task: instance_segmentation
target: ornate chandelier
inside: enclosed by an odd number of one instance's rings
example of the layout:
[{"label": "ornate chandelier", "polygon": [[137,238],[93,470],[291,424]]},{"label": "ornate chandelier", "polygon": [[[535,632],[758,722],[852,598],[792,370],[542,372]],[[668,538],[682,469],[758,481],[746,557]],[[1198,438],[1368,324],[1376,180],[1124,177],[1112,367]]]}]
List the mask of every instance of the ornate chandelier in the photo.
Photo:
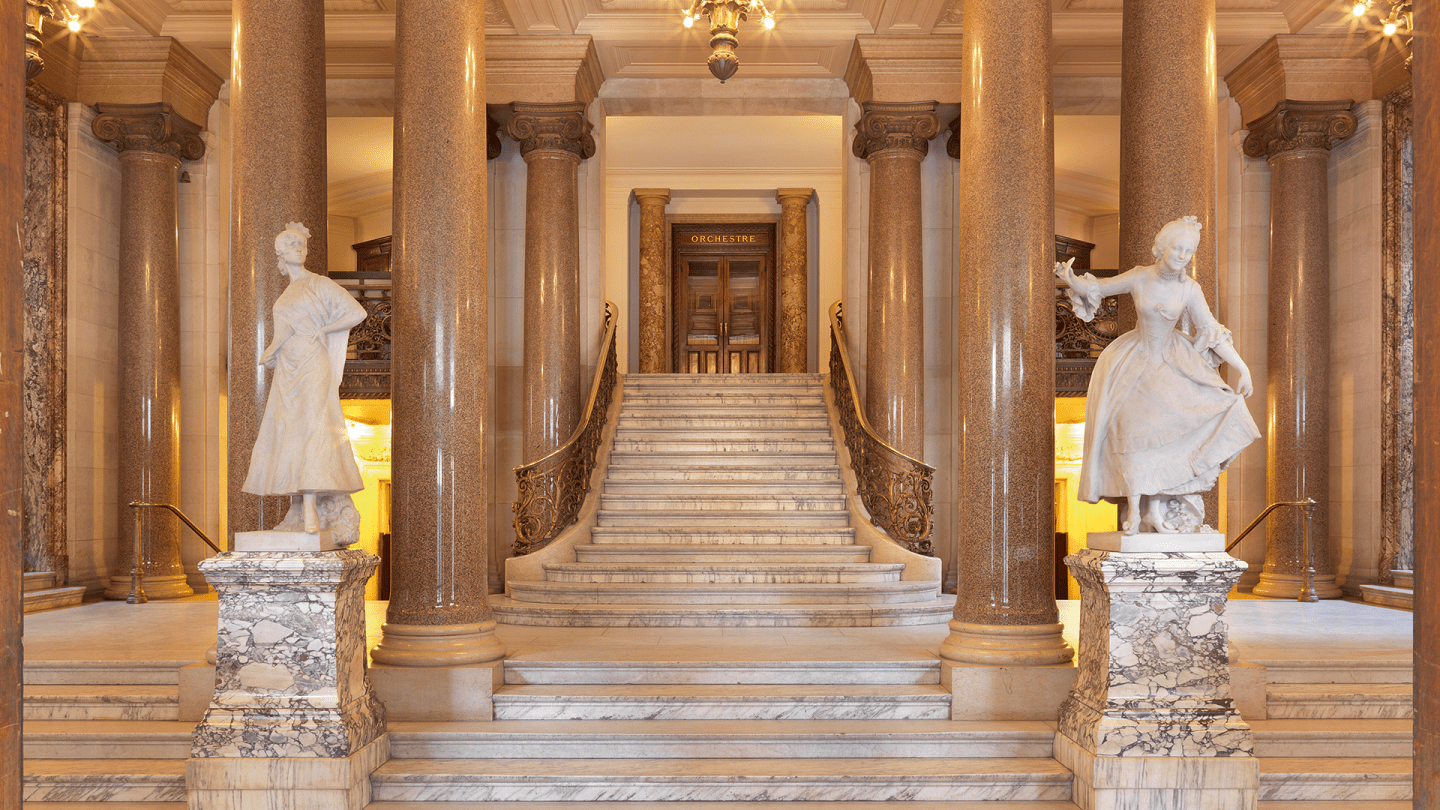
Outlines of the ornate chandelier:
[{"label": "ornate chandelier", "polygon": [[[1412,0],[1354,0],[1346,3],[1350,8],[1352,17],[1367,29],[1380,31],[1385,37],[1404,36],[1404,48],[1410,52],[1414,36]],[[1410,69],[1413,52],[1406,57],[1405,68]]]},{"label": "ornate chandelier", "polygon": [[[47,19],[65,24],[72,32],[79,32],[82,26],[81,13],[72,8],[72,3],[65,0],[25,0],[25,36],[26,80],[33,78],[43,70],[43,61],[40,55],[44,22]],[[95,7],[95,0],[73,0],[73,6],[83,10]]]},{"label": "ornate chandelier", "polygon": [[764,28],[773,29],[775,24],[773,12],[766,8],[763,0],[694,0],[691,6],[684,14],[683,25],[690,29],[702,14],[710,18],[711,44],[712,52],[707,61],[710,72],[723,83],[735,74],[740,65],[734,49],[739,45],[737,35],[739,22],[748,19],[748,15],[754,13],[761,14]]}]

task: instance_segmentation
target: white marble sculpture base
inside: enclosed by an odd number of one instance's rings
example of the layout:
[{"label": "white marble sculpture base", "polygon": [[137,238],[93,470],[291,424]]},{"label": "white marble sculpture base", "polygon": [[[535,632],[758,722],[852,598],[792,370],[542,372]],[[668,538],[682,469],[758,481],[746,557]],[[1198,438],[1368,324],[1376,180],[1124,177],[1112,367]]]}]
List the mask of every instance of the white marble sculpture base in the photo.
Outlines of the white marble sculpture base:
[{"label": "white marble sculpture base", "polygon": [[360,549],[311,553],[283,552],[225,552],[201,563],[200,568],[219,593],[219,625],[214,695],[202,721],[193,732],[192,758],[345,758],[363,749],[385,731],[385,712],[370,684],[366,671],[364,584],[378,564],[378,558]]},{"label": "white marble sculpture base", "polygon": [[371,775],[390,758],[389,736],[383,733],[350,756],[335,758],[288,758],[276,759],[190,758],[186,768],[186,788],[189,810],[265,808],[295,808],[299,810],[361,810],[372,802]]},{"label": "white marble sculpture base", "polygon": [[238,552],[323,552],[341,550],[347,547],[337,543],[333,533],[327,528],[315,533],[305,532],[269,530],[265,531],[239,532],[234,533],[232,550]]},{"label": "white marble sculpture base", "polygon": [[1097,757],[1060,732],[1056,734],[1054,746],[1054,758],[1074,773],[1073,802],[1083,810],[1239,810],[1254,810],[1258,807],[1259,765],[1255,757]]},{"label": "white marble sculpture base", "polygon": [[1132,553],[1180,552],[1225,552],[1225,534],[1216,532],[1192,533],[1165,533],[1143,532],[1128,535],[1122,532],[1092,532],[1087,535],[1087,547],[1093,550]]},{"label": "white marble sculpture base", "polygon": [[1098,757],[1225,757],[1253,755],[1253,736],[1234,706],[1229,674],[1228,633],[1223,614],[1228,592],[1247,565],[1223,553],[1121,553],[1083,549],[1065,559],[1082,590],[1078,683],[1061,708],[1059,731]]}]

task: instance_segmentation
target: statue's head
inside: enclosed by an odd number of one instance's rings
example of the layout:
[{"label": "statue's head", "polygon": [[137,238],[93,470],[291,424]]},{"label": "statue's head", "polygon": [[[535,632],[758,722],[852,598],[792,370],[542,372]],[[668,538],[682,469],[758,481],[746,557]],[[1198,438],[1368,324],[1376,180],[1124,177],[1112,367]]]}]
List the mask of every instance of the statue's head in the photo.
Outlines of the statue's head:
[{"label": "statue's head", "polygon": [[302,224],[298,222],[289,222],[284,230],[275,238],[274,245],[280,269],[283,273],[289,263],[303,266],[308,250],[309,230]]},{"label": "statue's head", "polygon": [[1196,216],[1185,216],[1166,223],[1160,230],[1155,238],[1152,248],[1152,256],[1158,260],[1174,242],[1183,236],[1190,236],[1198,243],[1202,226]]}]

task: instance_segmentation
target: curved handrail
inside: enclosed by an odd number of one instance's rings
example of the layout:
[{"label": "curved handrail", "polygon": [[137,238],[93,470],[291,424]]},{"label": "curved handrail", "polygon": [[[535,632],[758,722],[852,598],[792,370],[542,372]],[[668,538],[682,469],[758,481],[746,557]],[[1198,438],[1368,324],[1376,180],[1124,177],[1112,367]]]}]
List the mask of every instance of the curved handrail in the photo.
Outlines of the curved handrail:
[{"label": "curved handrail", "polygon": [[153,503],[133,501],[127,505],[134,510],[135,537],[132,547],[133,555],[131,577],[131,587],[126,601],[130,604],[142,604],[148,602],[143,586],[144,528],[144,510],[161,507],[171,512],[187,526],[212,549],[218,553],[223,553],[223,549],[216,545],[192,520],[176,507],[167,503]]},{"label": "curved handrail", "polygon": [[896,449],[876,435],[859,405],[859,396],[845,343],[842,302],[837,301],[830,309],[832,347],[830,359],[830,382],[846,444],[856,476],[858,493],[870,516],[873,524],[909,550],[919,554],[935,556],[931,538],[933,507],[933,467]]},{"label": "curved handrail", "polygon": [[595,375],[586,405],[576,429],[561,447],[536,461],[515,467],[518,495],[512,506],[515,517],[513,523],[517,536],[513,548],[516,557],[542,549],[576,521],[580,508],[590,490],[590,481],[604,426],[611,408],[618,375],[618,360],[615,340],[618,310],[612,302],[605,303],[605,331],[602,337],[603,359]]},{"label": "curved handrail", "polygon": [[1297,601],[1308,602],[1317,602],[1319,598],[1313,584],[1314,571],[1313,562],[1312,533],[1313,513],[1318,502],[1308,497],[1301,501],[1271,503],[1243,530],[1225,547],[1226,554],[1237,545],[1270,514],[1278,508],[1283,506],[1303,509],[1305,513],[1305,533],[1302,553],[1305,558],[1305,567],[1302,573],[1302,586],[1297,596]]}]

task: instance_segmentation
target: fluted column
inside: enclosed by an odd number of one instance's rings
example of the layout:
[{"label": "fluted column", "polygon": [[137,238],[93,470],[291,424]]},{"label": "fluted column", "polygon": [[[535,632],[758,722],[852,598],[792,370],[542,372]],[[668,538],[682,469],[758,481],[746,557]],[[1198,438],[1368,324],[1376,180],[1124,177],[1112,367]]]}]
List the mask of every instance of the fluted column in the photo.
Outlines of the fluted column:
[{"label": "fluted column", "polygon": [[489,405],[487,385],[486,160],[484,4],[476,0],[406,0],[397,7],[392,282],[394,289],[392,399],[392,591],[381,641],[371,655],[381,664],[427,666],[481,663],[504,657],[487,600],[487,474],[485,436]]},{"label": "fluted column", "polygon": [[227,533],[268,529],[281,521],[289,507],[289,498],[265,498],[241,492],[266,404],[272,371],[260,365],[260,356],[274,335],[271,308],[288,282],[275,265],[274,238],[293,220],[309,227],[307,268],[316,273],[326,274],[327,220],[326,111],[324,10],[322,0],[235,0],[232,9],[233,36],[230,102],[233,145],[232,154],[227,421]]},{"label": "fluted column", "polygon": [[928,152],[928,142],[940,131],[935,101],[908,103],[865,102],[857,128],[852,151],[870,165],[868,318],[865,398],[867,418],[879,436],[900,451],[923,461],[924,447],[923,260],[920,165]]},{"label": "fluted column", "polygon": [[808,369],[808,232],[807,208],[814,191],[809,188],[783,188],[777,190],[777,202],[781,205],[779,289],[779,317],[775,368],[778,373],[805,373]]},{"label": "fluted column", "polygon": [[536,104],[514,102],[506,133],[520,144],[520,152],[527,165],[524,339],[522,429],[522,456],[525,463],[536,461],[561,446],[577,425],[580,407],[578,165],[596,151],[582,103]]},{"label": "fluted column", "polygon": [[960,159],[966,182],[959,209],[961,302],[960,356],[962,441],[959,476],[959,595],[949,637],[940,645],[940,656],[953,662],[1023,665],[1062,663],[1074,655],[1063,639],[1054,597],[1054,447],[1053,130],[1051,86],[1051,3],[1047,0],[965,0]]},{"label": "fluted column", "polygon": [[[133,512],[123,505],[133,502],[180,504],[180,323],[178,237],[178,179],[181,160],[199,160],[206,150],[198,126],[175,113],[169,104],[101,104],[92,125],[96,137],[115,145],[121,156],[121,193],[119,269],[119,491],[120,505],[117,560],[105,596],[123,600],[129,593],[134,544]],[[142,548],[146,595],[153,600],[191,596],[180,555],[180,523],[166,511],[149,511]]]},{"label": "fluted column", "polygon": [[634,193],[640,207],[639,288],[638,336],[639,350],[638,368],[640,373],[665,373],[670,371],[666,363],[667,334],[666,329],[667,275],[665,217],[665,208],[670,199],[670,190],[658,188],[636,188]]},{"label": "fluted column", "polygon": [[[1351,101],[1309,102],[1287,100],[1250,125],[1244,148],[1249,157],[1267,157],[1271,172],[1271,225],[1269,270],[1267,412],[1267,501],[1316,500],[1312,531],[1316,591],[1323,599],[1342,596],[1328,555],[1329,383],[1330,309],[1329,305],[1328,160],[1331,147],[1356,131]],[[1286,509],[1269,517],[1265,563],[1255,595],[1293,598],[1299,593],[1303,568],[1304,515],[1298,510]]]}]

